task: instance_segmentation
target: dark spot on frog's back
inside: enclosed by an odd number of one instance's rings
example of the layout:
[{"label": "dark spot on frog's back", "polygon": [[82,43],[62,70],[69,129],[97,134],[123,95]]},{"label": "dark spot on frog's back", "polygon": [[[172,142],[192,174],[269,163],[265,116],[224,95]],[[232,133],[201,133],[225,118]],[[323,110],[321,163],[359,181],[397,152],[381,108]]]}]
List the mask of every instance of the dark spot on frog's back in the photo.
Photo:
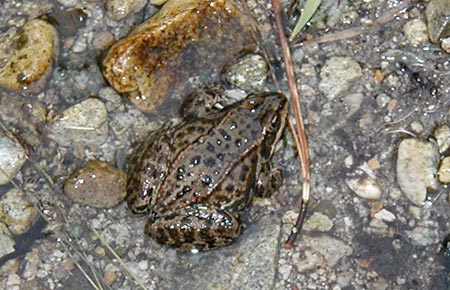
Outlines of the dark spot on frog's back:
[{"label": "dark spot on frog's back", "polygon": [[215,148],[213,144],[209,142],[208,143],[208,144],[206,148],[208,152],[214,153],[215,152]]},{"label": "dark spot on frog's back", "polygon": [[208,157],[210,158],[206,158],[204,161],[204,164],[208,167],[214,167],[216,165],[216,161],[214,157]]},{"label": "dark spot on frog's back", "polygon": [[225,141],[231,141],[232,139],[232,138],[227,132],[227,131],[222,128],[218,130],[220,131],[219,132]]}]

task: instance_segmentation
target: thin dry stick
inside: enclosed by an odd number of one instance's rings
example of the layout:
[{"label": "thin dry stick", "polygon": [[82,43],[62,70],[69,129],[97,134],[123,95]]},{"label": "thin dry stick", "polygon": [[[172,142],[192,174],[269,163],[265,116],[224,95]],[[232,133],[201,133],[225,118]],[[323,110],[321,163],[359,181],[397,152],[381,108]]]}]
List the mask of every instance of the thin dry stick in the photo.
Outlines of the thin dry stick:
[{"label": "thin dry stick", "polygon": [[310,191],[310,162],[308,150],[308,146],[306,136],[301,109],[294,71],[286,35],[285,34],[281,17],[281,12],[279,0],[272,0],[272,5],[279,37],[283,56],[288,83],[289,90],[291,95],[291,102],[296,123],[296,127],[290,124],[291,132],[297,132],[293,134],[300,160],[300,164],[302,169],[303,184],[302,189],[302,195],[299,214],[296,223],[291,232],[284,246],[284,247],[288,249],[292,248],[296,238],[302,227],[306,215]]}]

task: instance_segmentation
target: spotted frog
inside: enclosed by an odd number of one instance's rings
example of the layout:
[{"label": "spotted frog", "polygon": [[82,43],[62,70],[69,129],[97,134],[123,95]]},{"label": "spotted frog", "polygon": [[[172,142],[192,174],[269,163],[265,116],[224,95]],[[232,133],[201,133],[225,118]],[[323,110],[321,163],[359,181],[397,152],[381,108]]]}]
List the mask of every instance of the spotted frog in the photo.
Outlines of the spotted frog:
[{"label": "spotted frog", "polygon": [[[254,195],[265,192],[270,182],[270,160],[274,150],[274,146],[279,139],[285,126],[288,107],[286,96],[276,93],[264,93],[250,96],[219,111],[215,110],[189,111],[183,121],[177,126],[167,127],[152,133],[136,149],[132,155],[128,171],[127,194],[127,203],[134,213],[147,213],[149,218],[144,231],[159,243],[179,248],[183,250],[209,250],[228,245],[241,234],[243,227],[241,220],[242,213]],[[204,98],[200,95],[195,98],[199,104]]]}]

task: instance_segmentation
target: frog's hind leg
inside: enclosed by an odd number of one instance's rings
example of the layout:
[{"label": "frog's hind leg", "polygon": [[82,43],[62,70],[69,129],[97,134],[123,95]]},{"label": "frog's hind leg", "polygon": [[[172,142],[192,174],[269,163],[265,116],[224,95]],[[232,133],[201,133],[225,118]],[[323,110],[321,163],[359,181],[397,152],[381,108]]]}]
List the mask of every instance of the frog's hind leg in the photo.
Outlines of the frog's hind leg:
[{"label": "frog's hind leg", "polygon": [[159,243],[179,248],[182,250],[210,250],[231,244],[242,232],[242,223],[232,214],[226,210],[210,206],[198,205],[194,205],[179,209],[169,215],[147,222],[145,230],[149,235]]}]

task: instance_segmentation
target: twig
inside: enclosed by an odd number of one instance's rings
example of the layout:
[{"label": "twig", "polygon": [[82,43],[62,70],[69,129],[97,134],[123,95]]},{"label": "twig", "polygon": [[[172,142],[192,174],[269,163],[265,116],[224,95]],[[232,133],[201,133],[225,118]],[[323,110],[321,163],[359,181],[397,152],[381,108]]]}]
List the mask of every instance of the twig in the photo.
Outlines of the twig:
[{"label": "twig", "polygon": [[289,125],[293,134],[300,160],[300,164],[302,169],[303,184],[302,189],[302,195],[300,208],[300,212],[295,225],[292,230],[284,246],[284,247],[288,249],[292,248],[295,240],[303,225],[307,210],[307,206],[309,201],[310,187],[310,162],[308,150],[308,146],[306,136],[301,109],[294,71],[291,58],[290,51],[285,33],[283,27],[281,16],[281,12],[279,0],[272,0],[272,5],[279,37],[283,56],[288,83],[289,90],[291,95],[291,103],[293,108],[293,112],[296,123],[296,128],[291,124]]}]

